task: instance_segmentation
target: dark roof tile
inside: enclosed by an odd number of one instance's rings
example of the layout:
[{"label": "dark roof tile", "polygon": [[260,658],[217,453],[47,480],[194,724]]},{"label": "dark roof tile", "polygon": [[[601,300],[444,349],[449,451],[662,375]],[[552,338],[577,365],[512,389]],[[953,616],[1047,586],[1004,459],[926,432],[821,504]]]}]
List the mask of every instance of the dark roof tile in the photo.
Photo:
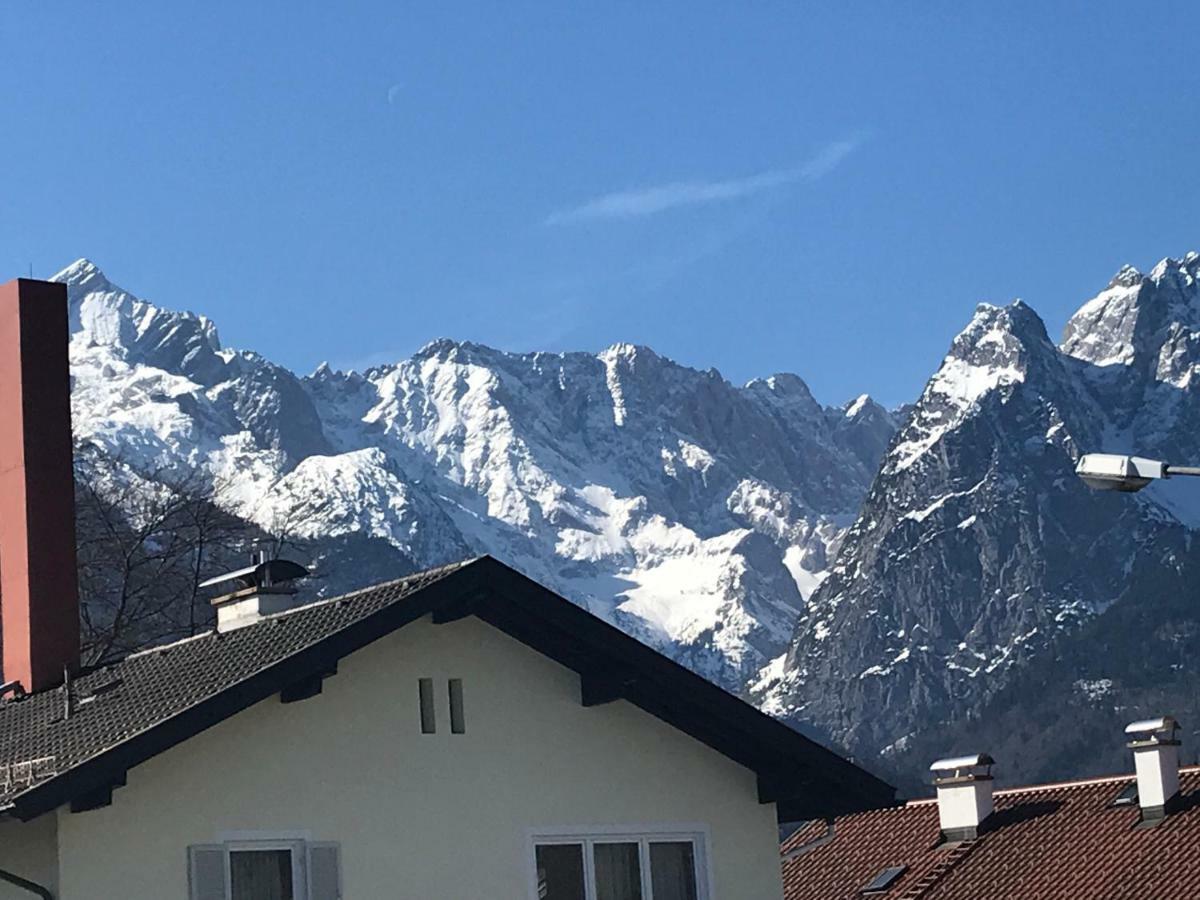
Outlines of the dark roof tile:
[{"label": "dark roof tile", "polygon": [[207,634],[138,653],[73,679],[71,715],[66,715],[66,692],[60,688],[0,703],[0,811],[25,819],[123,783],[127,769],[267,697],[335,670],[341,657],[431,612],[436,623],[472,614],[576,672],[595,689],[594,703],[624,698],[758,773],[760,800],[776,802],[782,819],[869,808],[892,802],[892,787],[489,556],[435,569],[283,613],[233,631]]},{"label": "dark roof tile", "polygon": [[[125,740],[194,706],[380,609],[417,592],[463,567],[467,563],[455,563],[341,597],[305,606],[254,625],[222,634],[210,632],[175,643],[146,650],[82,675],[71,682],[72,714],[66,717],[66,692],[62,687],[0,703],[0,808],[30,786],[16,766],[36,759],[52,759],[41,773],[64,772]],[[120,681],[110,689],[96,691]]]}]

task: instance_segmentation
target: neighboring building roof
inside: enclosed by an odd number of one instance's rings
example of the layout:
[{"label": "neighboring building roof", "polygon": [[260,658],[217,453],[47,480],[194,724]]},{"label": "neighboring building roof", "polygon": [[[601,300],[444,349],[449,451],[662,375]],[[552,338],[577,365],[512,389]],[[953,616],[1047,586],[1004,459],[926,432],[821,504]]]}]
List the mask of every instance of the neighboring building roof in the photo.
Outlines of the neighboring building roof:
[{"label": "neighboring building roof", "polygon": [[[785,900],[877,897],[883,900],[969,900],[1024,898],[1075,900],[1081,898],[1200,897],[1200,768],[1183,770],[1178,810],[1151,827],[1141,826],[1138,804],[1113,806],[1114,799],[1136,781],[1129,776],[996,791],[995,809],[974,840],[941,845],[936,800],[925,800],[836,819],[831,841],[825,823],[812,821],[783,844]],[[862,889],[886,868],[907,867],[886,891],[864,894]]]},{"label": "neighboring building roof", "polygon": [[580,674],[585,706],[625,699],[758,773],[760,801],[777,802],[781,821],[866,809],[892,803],[892,787],[556,594],[488,556],[428,571],[266,618],[258,623],[225,633],[213,632],[132,655],[72,680],[69,715],[66,690],[57,688],[0,704],[0,812],[26,820],[69,802],[78,810],[105,804],[130,768],[266,698],[301,699],[319,692],[321,679],[335,673],[339,659],[427,614],[440,624],[473,615]]}]

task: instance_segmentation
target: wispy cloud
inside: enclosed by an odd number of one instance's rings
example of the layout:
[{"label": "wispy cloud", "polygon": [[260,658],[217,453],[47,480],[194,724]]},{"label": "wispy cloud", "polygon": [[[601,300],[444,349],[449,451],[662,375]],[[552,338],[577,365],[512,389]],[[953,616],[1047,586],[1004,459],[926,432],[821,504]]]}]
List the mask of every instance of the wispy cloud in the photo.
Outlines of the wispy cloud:
[{"label": "wispy cloud", "polygon": [[771,170],[740,178],[712,181],[687,181],[609,193],[573,208],[552,213],[544,222],[548,225],[562,225],[594,220],[639,218],[678,208],[734,200],[759,194],[798,182],[814,181],[830,173],[862,144],[862,138],[855,137],[829,143],[803,164],[788,168]]}]

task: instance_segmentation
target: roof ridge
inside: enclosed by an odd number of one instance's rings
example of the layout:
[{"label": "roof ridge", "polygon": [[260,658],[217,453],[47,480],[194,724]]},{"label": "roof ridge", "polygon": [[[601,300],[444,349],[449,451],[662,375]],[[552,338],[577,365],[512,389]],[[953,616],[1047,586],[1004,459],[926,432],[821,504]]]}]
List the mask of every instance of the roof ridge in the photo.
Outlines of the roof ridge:
[{"label": "roof ridge", "polygon": [[[1135,773],[1129,773],[1062,781],[1031,784],[998,789],[994,792],[994,796],[1005,796],[1014,794],[1095,786],[1133,780],[1137,777]],[[936,804],[937,797],[922,797],[907,800],[900,809]],[[1179,771],[1180,776],[1200,773],[1200,764],[1190,766],[1180,766]]]},{"label": "roof ridge", "polygon": [[[996,796],[1022,792],[1029,792],[1042,790],[1092,786],[1133,780],[1137,775],[1132,772],[1127,773],[1089,778],[1020,786],[1002,789],[995,792]],[[1200,773],[1200,765],[1179,766],[1179,775],[1184,775]]]},{"label": "roof ridge", "polygon": [[[481,554],[453,562],[413,572],[395,579],[361,588],[331,597],[320,598],[263,617],[258,624],[324,605],[344,601],[365,593],[396,586],[417,580],[431,578],[439,578],[484,558]],[[191,641],[211,636],[217,631],[214,627],[206,631],[167,643],[150,646],[133,652],[97,667],[97,670],[107,668],[144,655],[168,650]]]},{"label": "roof ridge", "polygon": [[213,633],[213,629],[209,629],[202,632],[166,643],[152,645],[136,651],[129,653],[124,656],[102,664],[96,667],[94,671],[100,671],[129,660],[160,651],[164,651],[195,640],[209,636]]},{"label": "roof ridge", "polygon": [[331,602],[346,600],[364,593],[371,592],[419,579],[445,575],[485,558],[485,555],[477,555],[441,565],[410,573],[395,579],[366,586],[337,596],[322,599],[285,611],[289,612]]}]

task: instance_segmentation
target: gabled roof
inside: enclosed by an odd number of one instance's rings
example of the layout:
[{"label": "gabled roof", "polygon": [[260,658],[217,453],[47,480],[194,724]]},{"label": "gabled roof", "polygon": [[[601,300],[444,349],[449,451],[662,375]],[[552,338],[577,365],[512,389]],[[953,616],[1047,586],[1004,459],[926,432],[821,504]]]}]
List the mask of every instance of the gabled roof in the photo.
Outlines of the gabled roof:
[{"label": "gabled roof", "polygon": [[336,672],[339,659],[428,614],[438,624],[473,615],[581,675],[581,703],[592,706],[623,698],[756,772],[761,802],[777,802],[781,821],[866,809],[891,803],[895,793],[890,786],[577,606],[488,556],[424,572],[300,608],[227,633],[211,632],[167,646],[146,650],[73,680],[69,716],[65,689],[55,689],[0,704],[0,811],[27,820],[67,803],[81,809],[106,802],[130,768],[266,698],[300,699],[319,690],[320,679]]},{"label": "gabled roof", "polygon": [[[1151,827],[1140,826],[1140,811],[1136,803],[1113,806],[1114,799],[1136,781],[1128,776],[996,791],[994,813],[985,821],[978,839],[941,845],[936,801],[926,800],[835,819],[831,841],[824,823],[810,823],[783,843],[785,900],[857,900],[864,896],[893,900],[1008,900],[1015,897],[1055,900],[1144,897],[1200,897],[1200,768],[1181,772],[1181,795],[1177,810]],[[885,868],[905,865],[906,870],[886,891],[864,895],[861,889]]]}]

